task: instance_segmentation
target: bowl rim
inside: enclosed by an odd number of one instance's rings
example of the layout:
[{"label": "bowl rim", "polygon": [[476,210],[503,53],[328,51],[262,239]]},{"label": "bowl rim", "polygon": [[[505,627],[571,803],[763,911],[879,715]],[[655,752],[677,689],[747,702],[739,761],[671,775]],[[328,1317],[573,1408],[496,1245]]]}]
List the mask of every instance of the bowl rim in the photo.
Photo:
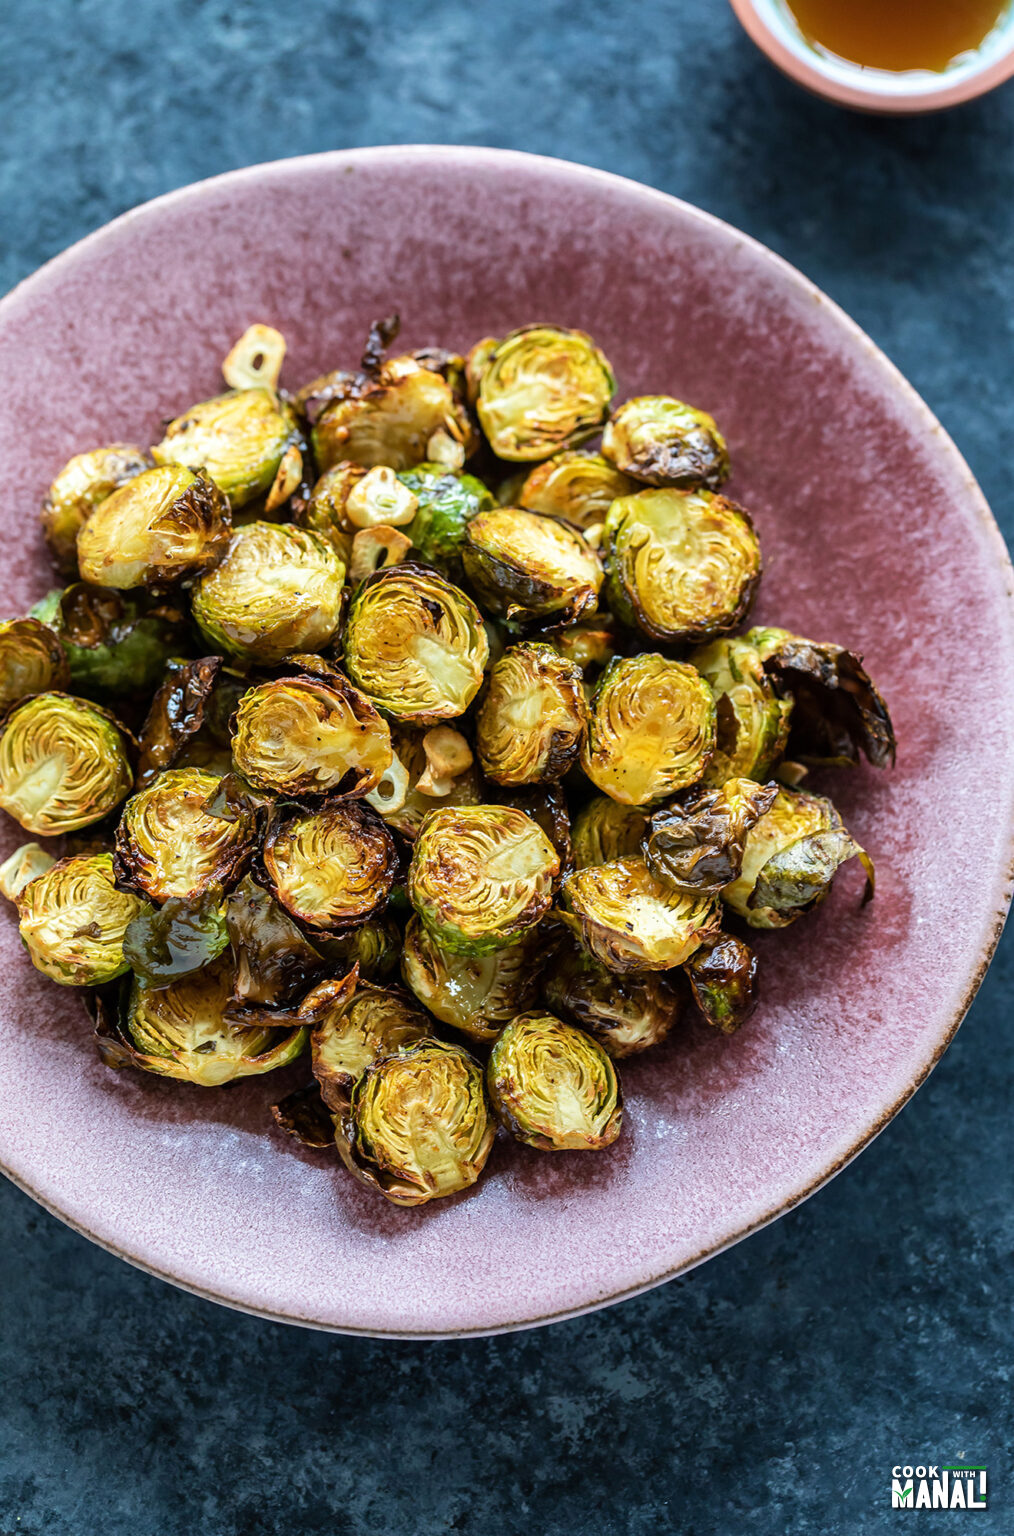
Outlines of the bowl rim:
[{"label": "bowl rim", "polygon": [[[960,451],[916,389],[856,321],[790,262],[730,223],[679,198],[626,177],[562,159],[515,150],[466,145],[399,144],[334,150],[259,163],[193,182],[131,208],[66,248],[19,282],[0,299],[0,325],[38,288],[73,264],[82,251],[94,252],[136,221],[208,194],[224,185],[235,185],[309,166],[338,168],[396,162],[454,160],[467,162],[479,172],[488,165],[520,172],[541,168],[568,175],[589,188],[618,186],[658,210],[675,209],[702,228],[709,228],[753,251],[762,263],[814,303],[822,305],[880,373],[887,384],[921,420],[969,487],[969,511],[975,513],[1003,574],[1008,613],[1014,633],[1014,569],[1007,546],[982,491]],[[85,1223],[69,1217],[0,1158],[0,1173],[68,1227],[139,1270],[197,1296],[248,1315],[341,1335],[416,1340],[486,1337],[538,1327],[581,1316],[641,1295],[691,1270],[786,1214],[825,1186],[881,1133],[931,1073],[957,1032],[983,980],[1001,936],[1014,889],[1014,784],[1010,785],[1012,808],[1005,863],[993,874],[995,896],[961,1000],[924,1063],[903,1092],[840,1156],[805,1188],[784,1199],[733,1234],[647,1280],[574,1306],[489,1327],[457,1327],[438,1330],[342,1326],[246,1304],[163,1270],[90,1230]],[[737,8],[749,0],[731,0]]]}]

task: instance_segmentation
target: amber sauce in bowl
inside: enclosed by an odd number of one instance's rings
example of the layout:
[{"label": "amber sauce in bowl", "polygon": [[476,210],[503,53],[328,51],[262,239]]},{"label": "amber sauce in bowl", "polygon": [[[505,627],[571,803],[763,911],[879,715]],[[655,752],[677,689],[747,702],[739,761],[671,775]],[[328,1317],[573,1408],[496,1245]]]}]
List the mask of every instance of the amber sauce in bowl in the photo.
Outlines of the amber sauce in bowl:
[{"label": "amber sauce in bowl", "polygon": [[977,52],[1008,10],[1008,0],[787,0],[788,9],[809,45],[821,52],[863,67],[887,71],[944,71],[965,55]]}]

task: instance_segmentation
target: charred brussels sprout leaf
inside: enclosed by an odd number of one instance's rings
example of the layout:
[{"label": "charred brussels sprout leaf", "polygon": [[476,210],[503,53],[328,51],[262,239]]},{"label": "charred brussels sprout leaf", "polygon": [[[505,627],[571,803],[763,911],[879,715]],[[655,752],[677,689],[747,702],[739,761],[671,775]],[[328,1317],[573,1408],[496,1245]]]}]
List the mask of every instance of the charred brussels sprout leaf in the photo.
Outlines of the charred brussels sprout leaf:
[{"label": "charred brussels sprout leaf", "polygon": [[175,659],[168,662],[165,679],[152,700],[140,739],[138,783],[143,788],[161,772],[174,764],[184,748],[204,727],[208,705],[220,673],[222,657],[209,656],[190,662]]},{"label": "charred brussels sprout leaf", "polygon": [[759,543],[746,513],[727,499],[705,491],[691,492],[664,488],[645,490],[614,502],[606,521],[603,545],[610,608],[623,622],[638,627],[653,639],[669,643],[702,640],[729,632],[742,622],[752,603],[762,571]]},{"label": "charred brussels sprout leaf", "polygon": [[330,967],[349,968],[357,964],[360,977],[365,981],[382,981],[398,971],[402,946],[402,933],[394,918],[385,916],[368,920],[345,934],[315,934],[314,942]]},{"label": "charred brussels sprout leaf", "polygon": [[238,768],[256,788],[296,797],[330,794],[361,796],[375,789],[392,759],[390,728],[368,699],[335,670],[327,679],[310,676],[287,677],[258,685],[243,696],[236,717],[232,752]]},{"label": "charred brussels sprout leaf", "polygon": [[705,783],[718,788],[729,779],[742,778],[764,781],[783,755],[788,741],[791,700],[780,699],[765,671],[758,650],[745,638],[718,639],[692,652],[690,660],[708,682],[716,698],[717,745],[715,755],[705,773]]},{"label": "charred brussels sprout leaf", "polygon": [[338,932],[353,928],[382,909],[393,887],[398,861],[394,842],[381,821],[360,803],[331,799],[313,811],[297,806],[279,806],[270,823],[263,842],[261,875],[281,905],[299,921],[314,929]]},{"label": "charred brussels sprout leaf", "polygon": [[396,1205],[414,1206],[461,1191],[477,1181],[494,1142],[496,1128],[489,1114],[481,1067],[463,1048],[435,1040],[421,1040],[378,1062],[357,1083],[338,1138],[338,1150],[349,1169],[363,1182],[376,1188]]},{"label": "charred brussels sprout leaf", "polygon": [[314,1022],[310,1041],[313,1070],[325,1102],[335,1115],[347,1110],[352,1090],[365,1072],[379,1061],[422,1039],[432,1038],[431,1023],[426,1014],[399,989],[364,986],[349,988],[344,982],[326,982],[317,987],[303,1003],[300,1014]]},{"label": "charred brussels sprout leaf", "polygon": [[715,895],[740,875],[747,832],[771,807],[779,790],[776,784],[760,785],[746,779],[733,779],[718,789],[697,790],[671,807],[654,813],[649,823],[644,844],[645,859],[652,873],[667,885]]},{"label": "charred brussels sprout leaf", "polygon": [[35,696],[14,708],[5,719],[0,737],[0,807],[35,835],[51,836],[70,832],[101,820],[129,794],[133,781],[130,743],[124,730],[110,714],[86,702],[55,691]]},{"label": "charred brussels sprout leaf", "polygon": [[124,935],[129,926],[145,908],[135,896],[118,890],[114,884],[111,854],[64,858],[24,886],[17,899],[20,935],[35,967],[48,977],[66,986],[102,986],[128,970],[129,961],[124,952]]},{"label": "charred brussels sprout leaf", "polygon": [[479,689],[488,657],[488,642],[478,609],[464,593],[427,567],[408,562],[380,572],[363,585],[350,607],[344,638],[345,662],[352,680],[384,711],[396,719],[432,723],[463,714]]},{"label": "charred brussels sprout leaf", "polygon": [[59,571],[66,577],[77,575],[77,536],[97,506],[123,485],[151,466],[152,460],[142,448],[124,444],[114,444],[79,454],[71,459],[53,482],[41,510],[42,528]]},{"label": "charred brussels sprout leaf", "polygon": [[709,687],[693,666],[649,653],[611,663],[596,689],[582,760],[582,768],[597,788],[627,805],[648,805],[700,780],[715,748],[715,703]]},{"label": "charred brussels sprout leaf", "polygon": [[559,656],[549,645],[532,642],[510,647],[492,669],[476,720],[476,741],[483,770],[495,783],[511,786],[559,780],[576,761],[584,737],[588,715],[579,669]]},{"label": "charred brussels sprout leaf", "polygon": [[705,1021],[725,1034],[732,1035],[749,1017],[757,1005],[757,960],[750,948],[736,937],[723,934],[714,945],[698,950],[684,968],[689,979],[694,1000]]},{"label": "charred brussels sprout leaf", "polygon": [[684,963],[703,944],[711,942],[719,932],[721,919],[717,901],[697,893],[673,889],[654,878],[643,858],[625,857],[604,865],[579,870],[563,882],[564,919],[592,956],[616,973],[667,970]]},{"label": "charred brussels sprout leaf", "polygon": [[608,361],[584,332],[549,326],[527,326],[514,331],[501,340],[480,342],[468,358],[468,372],[475,391],[477,416],[494,453],[502,459],[518,462],[541,460],[594,434],[606,417],[616,381]]},{"label": "charred brussels sprout leaf", "polygon": [[319,949],[307,939],[296,924],[265,889],[246,876],[225,901],[224,916],[235,966],[234,997],[237,1002],[275,1007],[290,1003],[322,976],[327,963]]},{"label": "charred brussels sprout leaf", "polygon": [[206,572],[221,560],[231,532],[230,506],[218,488],[206,475],[181,466],[169,465],[144,470],[99,504],[78,536],[78,562],[82,578],[93,585],[118,589],[159,586]]},{"label": "charred brussels sprout leaf", "polygon": [[256,387],[230,392],[199,403],[167,425],[162,441],[151,451],[158,465],[181,465],[194,470],[203,469],[237,509],[270,492],[285,454],[291,449],[301,450],[301,436],[292,410],[268,388]]},{"label": "charred brussels sprout leaf", "polygon": [[0,712],[30,696],[69,687],[70,673],[67,659],[61,640],[48,623],[36,616],[0,622]]},{"label": "charred brussels sprout leaf", "polygon": [[387,824],[409,841],[414,842],[424,819],[437,805],[444,807],[478,805],[485,799],[485,793],[481,775],[474,761],[451,781],[449,789],[437,798],[418,787],[429,771],[429,763],[423,743],[427,733],[406,727],[394,727],[393,746],[407,779],[404,797],[395,809],[386,809],[382,797],[371,796],[371,802]]},{"label": "charred brussels sprout leaf", "polygon": [[531,818],[512,806],[484,806],[438,809],[427,818],[414,847],[407,889],[412,905],[438,945],[460,955],[484,955],[516,943],[543,918],[551,903],[553,883],[559,872],[559,856],[548,838]]},{"label": "charred brussels sprout leaf", "polygon": [[816,643],[776,629],[754,629],[745,637],[759,652],[765,672],[773,679],[779,692],[792,697],[790,750],[794,758],[813,764],[846,765],[858,762],[861,750],[872,765],[882,768],[895,762],[896,743],[891,720],[886,704],[855,653],[829,643]]},{"label": "charred brussels sprout leaf", "polygon": [[632,494],[639,489],[638,483],[618,470],[600,454],[569,450],[556,454],[553,458],[531,470],[518,490],[518,505],[530,511],[564,519],[582,530],[604,523],[611,503],[619,497]]},{"label": "charred brussels sprout leaf", "polygon": [[319,651],[331,641],[340,623],[345,567],[331,543],[318,534],[288,525],[253,522],[235,532],[223,561],[199,581],[193,597],[193,613],[202,632],[212,645],[234,656],[258,663],[276,663],[295,653]]},{"label": "charred brussels sprout leaf", "polygon": [[250,810],[230,821],[209,810],[209,802],[219,789],[220,779],[196,768],[168,769],[128,801],[116,834],[116,866],[118,881],[160,903],[174,897],[191,903],[215,886],[228,890],[240,878],[252,854],[257,830],[255,817]]},{"label": "charred brussels sprout leaf", "polygon": [[492,613],[523,624],[555,617],[557,623],[570,623],[595,610],[604,574],[597,554],[578,531],[560,520],[518,509],[505,507],[477,514],[467,525],[462,553],[465,572],[481,601]]},{"label": "charred brussels sprout leaf", "polygon": [[111,588],[94,587],[82,582],[73,584],[64,591],[55,590],[34,608],[33,614],[56,631],[69,664],[70,684],[79,695],[103,701],[110,694],[132,697],[148,695],[159,684],[170,654],[187,643],[188,627],[181,612],[167,605],[156,606],[136,594],[125,595]]},{"label": "charred brussels sprout leaf", "polygon": [[465,956],[441,949],[418,918],[412,916],[406,929],[401,966],[403,980],[434,1017],[478,1041],[493,1041],[506,1024],[533,1001],[538,970],[537,945],[531,938],[484,956]]},{"label": "charred brussels sprout leaf", "polygon": [[335,1150],[335,1131],[333,1118],[323,1100],[317,1082],[313,1081],[310,1085],[287,1095],[271,1107],[271,1113],[279,1129],[296,1139],[305,1146],[318,1150]]},{"label": "charred brussels sprout leaf", "polygon": [[221,890],[214,888],[194,900],[168,899],[161,908],[143,910],[131,921],[124,936],[123,951],[125,960],[143,985],[156,988],[162,987],[209,964],[223,953],[229,943],[229,934],[221,904]]},{"label": "charred brussels sprout leaf", "polygon": [[547,966],[543,986],[543,999],[555,1013],[592,1035],[612,1058],[619,1059],[642,1052],[664,1040],[676,1022],[679,1010],[678,994],[664,972],[618,975],[610,971],[577,943],[570,941],[560,946]]},{"label": "charred brussels sprout leaf", "polygon": [[713,418],[706,413],[667,396],[642,396],[627,401],[615,411],[603,434],[602,453],[618,469],[650,485],[717,490],[728,477],[730,467],[726,443]]},{"label": "charred brussels sprout leaf", "polygon": [[622,1123],[622,1097],[618,1078],[607,1052],[590,1035],[549,1015],[534,1012],[521,1015],[504,1029],[490,1053],[487,1076],[490,1099],[499,1118],[519,1141],[543,1150],[601,1150],[611,1145],[618,1137]]},{"label": "charred brussels sprout leaf", "polygon": [[573,822],[572,837],[575,864],[578,869],[609,863],[620,857],[639,854],[648,820],[647,814],[635,807],[625,805],[604,794],[591,799],[578,813]]},{"label": "charred brussels sprout leaf", "polygon": [[460,563],[460,552],[468,522],[479,512],[492,509],[496,504],[493,495],[482,482],[473,476],[435,464],[423,463],[399,475],[399,480],[417,498],[417,511],[406,531],[414,546],[425,558],[454,575]]},{"label": "charred brussels sprout leaf", "polygon": [[382,465],[399,472],[447,453],[446,461],[459,468],[475,446],[475,435],[468,414],[451,381],[408,354],[382,363],[374,374],[334,374],[303,391],[304,407],[312,426],[312,442],[318,466],[324,470],[344,460],[370,467]]}]

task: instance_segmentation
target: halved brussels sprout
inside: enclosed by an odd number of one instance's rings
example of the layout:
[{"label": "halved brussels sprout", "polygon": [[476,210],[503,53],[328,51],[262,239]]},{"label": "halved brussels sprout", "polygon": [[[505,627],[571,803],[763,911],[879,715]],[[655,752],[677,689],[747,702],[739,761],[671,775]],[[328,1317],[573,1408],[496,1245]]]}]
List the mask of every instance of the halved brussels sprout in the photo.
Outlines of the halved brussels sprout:
[{"label": "halved brussels sprout", "polygon": [[102,700],[110,694],[129,696],[148,695],[159,684],[170,656],[187,645],[190,630],[180,610],[165,604],[154,606],[145,597],[78,582],[63,590],[55,589],[32,609],[33,616],[56,631],[69,664],[70,686],[81,696]]},{"label": "halved brussels sprout", "polygon": [[45,836],[58,835],[98,822],[126,797],[133,783],[130,742],[124,729],[111,715],[92,704],[58,692],[41,693],[15,707],[5,719],[0,736],[0,806],[31,833]]},{"label": "halved brussels sprout", "polygon": [[814,642],[779,629],[755,628],[744,639],[758,651],[765,673],[773,679],[779,692],[792,698],[790,751],[793,757],[809,764],[850,765],[858,762],[860,749],[872,765],[882,768],[895,762],[896,744],[892,723],[886,704],[856,654],[834,644]]},{"label": "halved brussels sprout", "polygon": [[418,917],[412,916],[406,928],[401,965],[402,978],[433,1016],[478,1041],[493,1041],[505,1025],[533,1001],[539,968],[536,953],[537,945],[532,937],[484,956],[461,955],[441,949]]},{"label": "halved brussels sprout", "polygon": [[390,728],[367,697],[351,685],[335,668],[326,679],[309,675],[285,677],[258,685],[243,696],[236,715],[232,750],[237,767],[256,788],[296,797],[322,795],[363,796],[375,788],[392,760]]},{"label": "halved brussels sprout", "polygon": [[312,429],[312,442],[318,466],[325,470],[343,460],[367,466],[386,466],[396,471],[406,470],[445,452],[458,468],[475,448],[475,434],[466,409],[449,380],[409,354],[382,362],[372,377],[365,374],[333,374],[300,392]]},{"label": "halved brussels sprout", "polygon": [[696,789],[668,808],[656,812],[649,821],[644,843],[645,858],[651,872],[666,885],[715,895],[739,876],[742,868],[745,839],[750,829],[772,807],[779,788],[774,784],[761,785],[745,779],[732,779],[718,789]]},{"label": "halved brussels sprout", "polygon": [[648,805],[700,780],[715,750],[715,704],[709,686],[692,666],[649,653],[612,662],[602,677],[594,694],[587,736],[582,753],[582,769],[598,788],[625,805]]},{"label": "halved brussels sprout", "polygon": [[573,820],[572,839],[575,864],[578,869],[609,863],[620,857],[639,854],[648,820],[647,814],[635,807],[623,804],[606,795],[599,795],[586,803]]},{"label": "halved brussels sprout", "polygon": [[762,571],[759,543],[746,513],[727,499],[706,491],[692,492],[661,488],[645,490],[615,501],[606,520],[603,548],[610,608],[623,622],[639,628],[654,639],[671,643],[702,640],[731,631],[742,622],[752,603]]},{"label": "halved brussels sprout", "polygon": [[549,645],[529,641],[509,648],[491,670],[476,720],[476,742],[483,770],[490,779],[501,785],[522,785],[559,780],[577,760],[587,725],[588,713],[579,669],[565,660]]},{"label": "halved brussels sprout", "polygon": [[175,465],[165,465],[142,471],[100,503],[78,535],[78,565],[82,579],[97,586],[121,589],[163,585],[210,570],[222,558],[232,529],[229,505],[217,486],[202,472]]},{"label": "halved brussels sprout", "polygon": [[667,970],[683,964],[702,945],[714,940],[721,928],[719,903],[711,897],[672,888],[655,879],[643,858],[630,856],[603,865],[578,870],[562,883],[563,919],[594,958],[616,973]]},{"label": "halved brussels sprout", "polygon": [[229,932],[221,903],[222,889],[216,886],[194,899],[169,898],[161,907],[146,908],[131,920],[124,936],[123,957],[143,985],[159,988],[203,968],[219,957],[229,945]]},{"label": "halved brussels sprout", "polygon": [[394,883],[399,861],[394,842],[381,821],[361,803],[331,799],[312,811],[298,806],[279,807],[268,826],[262,849],[263,875],[277,900],[294,918],[314,929],[342,932],[372,917],[385,905]]},{"label": "halved brussels sprout", "polygon": [[195,768],[176,768],[163,773],[128,801],[116,834],[115,866],[119,882],[161,903],[173,897],[192,902],[214,885],[226,890],[238,881],[251,857],[256,837],[256,818],[248,811],[229,821],[212,813],[207,804],[219,789],[220,781],[216,776]]},{"label": "halved brussels sprout", "polygon": [[530,470],[519,490],[517,505],[531,511],[561,518],[584,530],[604,522],[610,506],[617,498],[632,494],[639,489],[638,483],[617,469],[600,454],[578,450],[567,450]]},{"label": "halved brussels sprout", "polygon": [[549,839],[531,818],[513,807],[487,805],[461,808],[441,807],[427,818],[415,844],[408,879],[408,896],[418,914],[439,946],[459,954],[484,955],[516,943],[541,920],[550,907],[554,880],[559,872],[559,857]]},{"label": "halved brussels sprout", "polygon": [[317,987],[304,1002],[301,1012],[315,1021],[310,1040],[313,1071],[325,1103],[337,1115],[347,1109],[353,1088],[366,1071],[379,1061],[422,1039],[432,1038],[431,1021],[419,1006],[399,989],[359,985],[352,996],[343,994],[341,984],[326,982]]},{"label": "halved brussels sprout", "polygon": [[213,645],[235,656],[262,663],[276,663],[295,653],[319,651],[331,641],[340,622],[345,566],[331,543],[321,535],[293,526],[254,521],[234,533],[222,563],[200,580],[193,595],[193,612],[201,631]]},{"label": "halved brussels sprout", "polygon": [[224,904],[224,917],[231,943],[234,968],[234,999],[240,1003],[278,1007],[302,996],[324,973],[327,963],[318,947],[308,940],[293,920],[264,888],[247,875],[229,896]]},{"label": "halved brussels sprout", "polygon": [[397,719],[431,723],[463,714],[480,687],[488,655],[488,643],[480,613],[470,598],[434,571],[412,562],[382,570],[364,584],[350,606],[344,637],[344,656],[351,679],[386,713]]},{"label": "halved brussels sprout", "polygon": [[77,540],[79,532],[99,504],[125,483],[152,466],[152,460],[143,449],[127,444],[113,444],[76,455],[68,462],[52,484],[41,510],[42,528],[57,566],[63,576],[77,575]]},{"label": "halved brussels sprout", "polygon": [[17,899],[20,934],[34,966],[50,979],[67,986],[101,986],[128,970],[123,944],[126,927],[144,910],[143,901],[115,887],[111,854],[64,858],[24,886]]},{"label": "halved brussels sprout", "polygon": [[190,662],[172,658],[167,664],[165,679],[153,697],[141,734],[137,784],[143,788],[161,772],[175,764],[186,746],[203,729],[222,666],[222,657],[210,656]]},{"label": "halved brussels sprout", "polygon": [[474,761],[454,778],[448,791],[437,798],[417,787],[430,769],[423,742],[427,733],[402,726],[393,729],[392,740],[394,751],[407,776],[406,793],[396,809],[386,809],[381,795],[373,794],[371,802],[387,824],[410,842],[414,842],[425,817],[438,806],[443,807],[471,806],[481,804],[485,797],[485,788],[477,765]]},{"label": "halved brussels sprout", "polygon": [[468,357],[468,371],[475,390],[476,408],[480,424],[496,456],[509,461],[522,462],[545,459],[558,450],[575,445],[594,434],[605,419],[617,383],[607,359],[584,332],[557,327],[535,325],[515,329],[500,341],[482,341]]},{"label": "halved brussels sprout", "polygon": [[67,688],[70,682],[69,665],[61,640],[51,627],[37,617],[11,619],[0,624],[0,711],[32,695]]},{"label": "halved brussels sprout", "polygon": [[29,842],[19,847],[0,864],[0,895],[15,903],[21,893],[29,883],[52,868],[57,861],[37,843]]},{"label": "halved brussels sprout", "polygon": [[652,972],[615,975],[577,943],[569,940],[554,952],[543,982],[543,999],[554,1012],[592,1035],[614,1060],[637,1054],[661,1042],[670,1032],[679,1015],[679,996],[665,972]]},{"label": "halved brussels sprout", "polygon": [[460,562],[460,552],[467,524],[478,512],[492,509],[496,505],[495,498],[482,481],[471,475],[432,463],[423,463],[400,474],[398,479],[417,498],[417,512],[406,531],[416,549],[426,558],[454,575]]},{"label": "halved brussels sprout", "polygon": [[723,900],[752,927],[768,929],[786,927],[827,898],[838,867],[854,856],[858,856],[867,875],[866,901],[872,897],[875,877],[873,865],[865,851],[852,839],[830,799],[798,789],[781,787],[770,810],[748,831],[740,877],[722,891]]},{"label": "halved brussels sprout", "polygon": [[459,1192],[477,1181],[495,1140],[495,1124],[489,1114],[481,1066],[462,1048],[437,1040],[421,1040],[380,1061],[363,1075],[353,1091],[350,1110],[343,1118],[337,1147],[348,1168],[363,1182],[377,1189],[396,1205],[415,1206]]},{"label": "halved brussels sprout", "polygon": [[755,1009],[757,1002],[757,959],[751,949],[739,938],[723,933],[713,945],[698,950],[684,968],[689,979],[694,1000],[706,1023],[728,1035],[735,1033]]},{"label": "halved brussels sprout", "polygon": [[617,640],[615,623],[609,614],[598,613],[571,625],[565,625],[540,631],[540,638],[554,648],[564,659],[572,662],[585,672],[593,666],[604,668],[615,657]]},{"label": "halved brussels sprout", "polygon": [[194,470],[203,469],[237,509],[270,492],[284,457],[290,449],[301,450],[301,437],[294,413],[270,388],[255,387],[229,392],[197,404],[167,425],[162,441],[151,450],[157,465],[181,465]]},{"label": "halved brussels sprout", "polygon": [[707,413],[667,396],[640,396],[627,401],[614,412],[603,434],[602,451],[607,460],[636,479],[654,486],[674,486],[686,489],[706,488],[716,491],[728,477],[730,469],[727,445],[713,418]]},{"label": "halved brussels sprout", "polygon": [[622,1126],[622,1096],[616,1072],[606,1051],[592,1036],[548,1014],[533,1012],[520,1015],[502,1031],[491,1052],[487,1072],[487,1087],[496,1114],[519,1142],[544,1150],[602,1150],[615,1142]]},{"label": "halved brussels sprout", "polygon": [[596,609],[604,575],[599,557],[576,529],[560,520],[514,508],[503,507],[477,514],[467,525],[462,551],[465,573],[484,605],[493,613],[515,622],[532,622],[556,616],[557,623],[571,623]]},{"label": "halved brussels sprout", "polygon": [[710,684],[716,699],[717,741],[715,755],[705,772],[704,783],[718,788],[729,779],[746,778],[761,782],[767,778],[784,753],[788,741],[791,700],[780,700],[763,668],[760,654],[748,639],[737,637],[716,640],[691,652],[690,661]]}]

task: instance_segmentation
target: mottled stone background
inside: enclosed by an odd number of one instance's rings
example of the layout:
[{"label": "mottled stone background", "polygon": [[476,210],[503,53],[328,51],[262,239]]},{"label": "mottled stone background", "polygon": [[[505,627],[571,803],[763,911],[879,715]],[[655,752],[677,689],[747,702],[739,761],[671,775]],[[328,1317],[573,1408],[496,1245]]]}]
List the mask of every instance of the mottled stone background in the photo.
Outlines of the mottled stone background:
[{"label": "mottled stone background", "polygon": [[[504,1339],[427,1345],[345,1340],[257,1322],[183,1295],[91,1247],[5,1184],[0,1262],[0,1536],[369,1536],[514,1535],[845,1536],[896,1529],[888,1498],[893,1463],[966,1457],[990,1466],[991,1511],[974,1519],[979,1533],[1014,1530],[1011,1454],[1011,944],[1005,945],[960,1035],[927,1086],[860,1160],[804,1207],[685,1279],[589,1319]],[[554,154],[638,178],[718,213],[786,255],[850,311],[922,391],[968,457],[1008,535],[1013,532],[1014,88],[940,118],[894,123],[848,115],[803,96],[759,59],[720,0],[639,0],[588,8],[568,0],[288,2],[248,0],[0,0],[0,291],[115,214],[165,190],[238,165],[336,147],[414,141],[500,145]],[[960,1514],[913,1514],[925,1532],[956,1529]]]}]

